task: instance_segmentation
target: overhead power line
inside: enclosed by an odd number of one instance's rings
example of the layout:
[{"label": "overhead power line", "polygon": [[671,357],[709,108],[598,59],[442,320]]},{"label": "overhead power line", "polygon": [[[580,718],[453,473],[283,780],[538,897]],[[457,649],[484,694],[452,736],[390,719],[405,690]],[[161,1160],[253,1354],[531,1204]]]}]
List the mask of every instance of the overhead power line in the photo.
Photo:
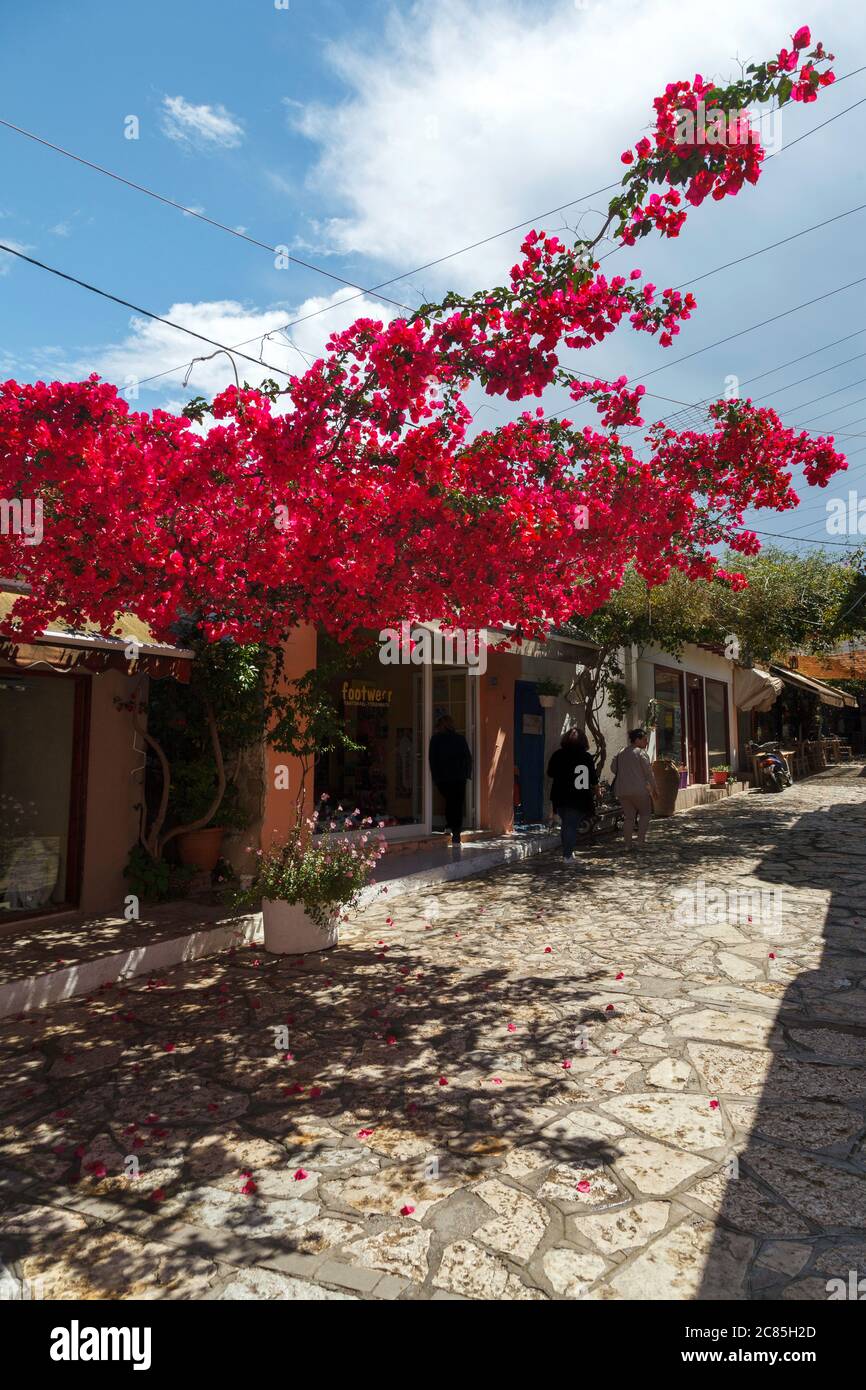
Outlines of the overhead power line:
[{"label": "overhead power line", "polygon": [[275,371],[284,376],[291,376],[285,369],[276,367],[227,346],[207,336],[155,313],[38,260],[7,244],[0,242],[0,250],[16,257],[55,276],[144,316],[197,339],[211,346],[249,361],[260,367]]}]

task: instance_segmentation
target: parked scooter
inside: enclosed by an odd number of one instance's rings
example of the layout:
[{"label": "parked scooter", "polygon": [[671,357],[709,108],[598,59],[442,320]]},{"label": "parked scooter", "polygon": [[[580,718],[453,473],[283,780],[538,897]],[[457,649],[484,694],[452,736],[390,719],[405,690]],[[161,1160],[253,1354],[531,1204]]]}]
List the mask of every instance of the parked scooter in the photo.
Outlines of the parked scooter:
[{"label": "parked scooter", "polygon": [[786,761],[780,750],[780,745],[776,742],[767,742],[762,744],[750,743],[750,751],[756,758],[757,765],[761,773],[763,786],[771,791],[780,792],[792,785],[792,778]]},{"label": "parked scooter", "polygon": [[596,834],[611,831],[618,831],[622,828],[624,817],[618,800],[612,793],[610,782],[600,782],[601,795],[596,802],[594,811],[581,817],[577,826],[578,842],[588,840]]}]

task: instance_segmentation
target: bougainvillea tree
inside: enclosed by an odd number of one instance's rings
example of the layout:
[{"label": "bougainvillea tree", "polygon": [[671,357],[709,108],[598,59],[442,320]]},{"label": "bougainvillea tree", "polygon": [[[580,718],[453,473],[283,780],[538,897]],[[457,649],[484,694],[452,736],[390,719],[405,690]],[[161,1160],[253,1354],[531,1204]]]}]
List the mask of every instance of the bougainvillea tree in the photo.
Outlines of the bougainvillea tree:
[{"label": "bougainvillea tree", "polygon": [[[44,539],[4,535],[0,570],[27,582],[10,624],[24,637],[54,621],[95,621],[110,631],[118,612],[135,611],[161,639],[173,637],[179,620],[195,616],[205,637],[271,642],[299,621],[316,622],[341,640],[408,618],[479,628],[509,623],[535,636],[571,614],[590,614],[616,590],[629,564],[652,585],[676,570],[689,577],[743,583],[714,558],[719,542],[748,555],[759,545],[742,523],[746,509],[795,507],[794,475],[821,487],[845,464],[832,441],[786,428],[774,411],[741,399],[712,405],[704,433],[653,426],[643,462],[620,437],[620,429],[640,425],[643,387],[589,378],[569,367],[573,350],[595,346],[626,325],[669,347],[696,308],[694,296],[644,283],[640,269],[609,275],[595,256],[603,237],[629,249],[646,235],[679,236],[692,206],[737,194],[760,177],[764,151],[746,108],[758,102],[812,101],[833,78],[828,56],[803,27],[773,60],[749,67],[736,83],[673,82],[656,101],[653,130],[621,157],[627,169],[598,237],[566,246],[556,237],[532,230],[505,286],[466,297],[455,294],[388,324],[364,318],[330,339],[326,354],[285,386],[232,387],[182,414],[131,411],[113,386],[95,378],[73,383],[4,384],[0,389],[0,497],[42,501]],[[493,430],[475,431],[466,398],[470,389],[522,403],[553,386],[596,405],[600,426],[579,428],[536,407]],[[716,112],[710,130],[692,117]]]}]

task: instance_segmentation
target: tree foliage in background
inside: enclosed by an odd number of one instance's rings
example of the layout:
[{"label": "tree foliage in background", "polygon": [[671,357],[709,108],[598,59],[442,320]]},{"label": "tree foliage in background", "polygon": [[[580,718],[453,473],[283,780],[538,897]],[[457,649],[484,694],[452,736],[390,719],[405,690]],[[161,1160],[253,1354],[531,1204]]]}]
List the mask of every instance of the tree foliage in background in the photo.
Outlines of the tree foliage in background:
[{"label": "tree foliage in background", "polygon": [[585,705],[587,726],[594,740],[600,768],[607,758],[603,729],[605,710],[620,721],[626,712],[621,698],[623,649],[657,647],[677,658],[689,642],[714,646],[745,664],[783,660],[793,651],[821,652],[866,632],[866,570],[862,551],[838,557],[819,549],[805,556],[769,547],[756,555],[739,559],[749,587],[734,589],[719,583],[688,579],[675,571],[666,583],[652,587],[631,567],[615,595],[592,615],[572,625],[573,634],[598,645],[597,659],[579,675],[575,686]]}]

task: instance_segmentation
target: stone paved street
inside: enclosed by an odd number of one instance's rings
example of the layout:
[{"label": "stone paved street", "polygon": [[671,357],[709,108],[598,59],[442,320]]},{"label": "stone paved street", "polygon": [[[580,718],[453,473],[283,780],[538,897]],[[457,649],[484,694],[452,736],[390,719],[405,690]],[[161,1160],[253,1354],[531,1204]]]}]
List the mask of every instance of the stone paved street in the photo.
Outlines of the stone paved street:
[{"label": "stone paved street", "polygon": [[866,1273],[866,769],[855,765],[820,775],[779,796],[750,795],[653,825],[648,851],[625,858],[611,839],[600,840],[572,870],[550,854],[424,894],[371,908],[334,952],[297,961],[247,948],[0,1025],[0,1254],[13,1275],[42,1280],[46,1298],[826,1299],[828,1279]]}]

